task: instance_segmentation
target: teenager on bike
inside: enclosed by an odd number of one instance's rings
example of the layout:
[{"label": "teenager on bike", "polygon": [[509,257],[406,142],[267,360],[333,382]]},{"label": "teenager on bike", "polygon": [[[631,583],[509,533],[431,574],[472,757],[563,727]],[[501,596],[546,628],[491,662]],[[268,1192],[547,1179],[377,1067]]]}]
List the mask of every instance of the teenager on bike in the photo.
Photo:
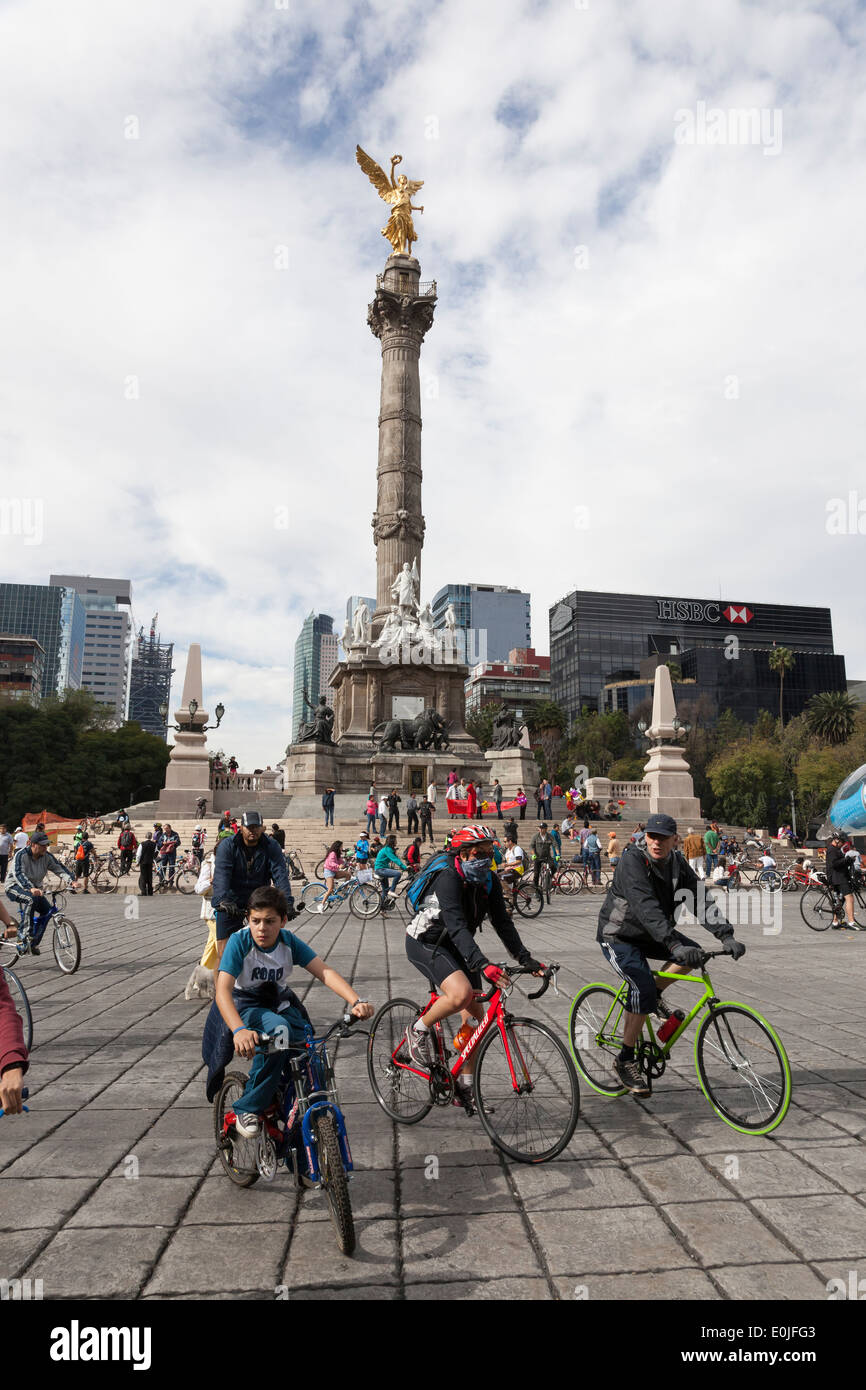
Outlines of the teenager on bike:
[{"label": "teenager on bike", "polygon": [[599,914],[597,937],[603,953],[617,974],[629,984],[628,1007],[624,1016],[624,1044],[613,1068],[624,1087],[639,1097],[651,1094],[645,1078],[635,1059],[635,1048],[648,1013],[652,1012],[665,1019],[671,1014],[659,996],[671,981],[657,981],[647,960],[664,960],[663,970],[682,974],[701,967],[703,948],[674,928],[678,913],[686,904],[736,961],[745,953],[745,945],[735,940],[734,931],[712,898],[707,899],[703,888],[698,892],[699,878],[677,847],[677,823],[671,816],[653,812],[646,823],[644,845],[628,844],[621,857]]},{"label": "teenager on bike", "polygon": [[[491,872],[494,836],[485,825],[471,824],[457,830],[452,837],[448,865],[436,871],[418,903],[418,912],[407,928],[406,949],[409,960],[440,996],[405,1033],[409,1055],[417,1066],[429,1069],[432,1063],[430,1028],[437,1022],[462,1010],[465,1022],[484,1018],[484,1006],[473,998],[473,991],[482,988],[481,975],[494,986],[510,984],[508,974],[489,961],[474,939],[484,919],[489,918],[501,942],[521,966],[538,974],[544,969],[523,944],[507,911],[499,877]],[[472,1082],[472,1057],[458,1076],[458,1085],[468,1090]]]},{"label": "teenager on bike", "polygon": [[[68,869],[50,853],[48,836],[41,832],[35,832],[27,847],[17,851],[6,884],[6,894],[10,900],[26,907],[24,919],[19,931],[19,938],[23,939],[31,934],[34,916],[49,912],[52,906],[43,894],[42,886],[49,871],[70,880],[70,889],[75,889],[75,879]],[[31,953],[37,956],[40,952],[40,947],[31,944]]]}]

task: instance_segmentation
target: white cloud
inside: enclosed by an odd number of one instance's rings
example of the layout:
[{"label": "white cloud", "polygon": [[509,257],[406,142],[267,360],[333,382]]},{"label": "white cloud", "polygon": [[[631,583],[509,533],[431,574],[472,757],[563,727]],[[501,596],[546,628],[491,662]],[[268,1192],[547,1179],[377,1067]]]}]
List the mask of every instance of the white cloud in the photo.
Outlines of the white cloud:
[{"label": "white cloud", "polygon": [[[206,705],[223,698],[237,757],[259,767],[280,757],[290,728],[292,642],[310,609],[341,615],[347,594],[372,591],[379,350],[364,317],[385,252],[383,207],[353,162],[356,140],[383,164],[399,149],[406,173],[424,180],[417,252],[441,299],[421,360],[439,395],[424,401],[425,592],[456,578],[516,584],[532,591],[536,645],[546,651],[547,605],[575,585],[671,593],[830,604],[852,677],[866,671],[866,649],[850,598],[862,568],[862,538],[826,535],[825,500],[865,484],[858,422],[864,312],[857,230],[863,222],[863,13],[855,6],[745,3],[594,5],[337,4],[281,10],[240,0],[131,7],[89,0],[43,15],[19,3],[0,16],[0,78],[13,118],[0,133],[5,193],[1,457],[15,484],[46,498],[44,548],[4,540],[1,578],[45,582],[51,569],[131,576],[138,622],[158,608],[163,640],[203,643]],[[782,109],[783,152],[768,159],[758,147],[675,146],[675,112],[698,103]],[[574,528],[574,504],[589,506],[589,529]],[[575,246],[587,247],[588,266],[575,268]],[[138,139],[124,138],[128,116],[138,119]]]}]

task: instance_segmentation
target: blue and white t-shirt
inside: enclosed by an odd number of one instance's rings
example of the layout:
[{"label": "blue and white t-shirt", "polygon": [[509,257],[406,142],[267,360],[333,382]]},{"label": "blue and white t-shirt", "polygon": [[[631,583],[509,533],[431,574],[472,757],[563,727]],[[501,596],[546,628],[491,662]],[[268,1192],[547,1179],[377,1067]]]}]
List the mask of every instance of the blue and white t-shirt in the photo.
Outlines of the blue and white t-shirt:
[{"label": "blue and white t-shirt", "polygon": [[234,976],[233,1001],[238,1009],[262,1004],[278,1012],[293,1006],[288,981],[294,965],[305,966],[316,957],[316,952],[287,929],[281,929],[276,943],[269,949],[257,947],[249,927],[245,927],[233,934],[229,939],[220,963],[220,971]]}]

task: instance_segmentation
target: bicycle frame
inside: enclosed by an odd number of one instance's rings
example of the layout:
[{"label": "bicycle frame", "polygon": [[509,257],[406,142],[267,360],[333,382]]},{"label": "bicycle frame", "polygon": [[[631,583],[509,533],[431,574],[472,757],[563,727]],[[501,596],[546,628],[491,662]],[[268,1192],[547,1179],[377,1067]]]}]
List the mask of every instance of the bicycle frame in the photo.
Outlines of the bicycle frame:
[{"label": "bicycle frame", "polygon": [[[512,1085],[519,1090],[521,1085],[529,1082],[529,1074],[524,1059],[520,1055],[520,1065],[524,1079],[523,1083],[518,1083],[505,1026],[506,1017],[504,1008],[502,991],[497,989],[491,999],[489,1008],[460,1053],[450,1070],[450,1075],[455,1081],[466,1062],[494,1022],[498,1025],[505,1049]],[[391,1056],[391,1063],[425,1080],[429,1080],[430,1074],[412,1065],[398,1060],[397,1054],[404,1043],[401,1039]],[[445,1054],[441,1020],[434,1025],[440,1058],[444,1062]],[[432,990],[425,1011],[441,997]]]},{"label": "bicycle frame", "polygon": [[[665,1058],[669,1057],[672,1047],[685,1030],[707,1006],[712,1010],[713,1004],[719,1002],[706,971],[697,975],[659,970],[652,972],[657,978],[680,982],[688,982],[703,986],[704,993],[667,1039],[663,1043],[659,1043],[648,1015],[643,1026],[648,1029],[650,1039],[660,1050]],[[614,1035],[624,1012],[628,985],[623,983],[612,1003],[599,1032],[604,1035],[607,1031],[610,1019],[615,1010],[619,1010],[612,1028]]]}]

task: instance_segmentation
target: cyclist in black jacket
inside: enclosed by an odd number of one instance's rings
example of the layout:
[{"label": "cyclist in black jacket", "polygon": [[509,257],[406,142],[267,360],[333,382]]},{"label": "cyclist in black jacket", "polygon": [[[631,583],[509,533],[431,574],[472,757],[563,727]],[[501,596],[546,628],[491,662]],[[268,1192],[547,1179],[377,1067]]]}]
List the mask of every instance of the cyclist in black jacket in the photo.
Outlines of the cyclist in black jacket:
[{"label": "cyclist in black jacket", "polygon": [[[481,975],[494,985],[510,984],[507,973],[489,962],[474,937],[487,916],[500,939],[519,964],[537,974],[545,968],[524,946],[507,911],[499,878],[491,870],[495,836],[484,825],[468,825],[458,830],[451,839],[449,866],[438,870],[418,904],[418,912],[407,929],[406,948],[408,958],[437,991],[440,997],[406,1032],[407,1048],[415,1064],[428,1070],[433,1062],[429,1029],[445,1017],[462,1011],[464,1022],[479,1022],[484,1016],[484,1006],[473,999],[473,990],[481,989]],[[458,1084],[468,1091],[472,1081],[473,1053],[458,1076]]]},{"label": "cyclist in black jacket", "polygon": [[644,845],[628,844],[616,866],[613,879],[600,911],[597,935],[603,953],[617,974],[630,984],[623,1028],[624,1044],[613,1068],[623,1085],[637,1097],[651,1094],[646,1080],[635,1059],[635,1048],[648,1012],[665,1019],[671,1012],[658,996],[671,981],[657,981],[648,964],[649,958],[668,962],[661,968],[669,972],[686,973],[701,966],[702,947],[675,929],[675,923],[680,909],[687,905],[734,959],[740,959],[746,947],[735,939],[733,929],[682,854],[676,849],[677,823],[670,815],[654,813],[647,819]]},{"label": "cyclist in black jacket", "polygon": [[[847,858],[843,846],[846,837],[840,832],[834,832],[831,838],[831,842],[826,851],[825,866],[828,882],[835,895],[835,907],[832,925],[833,929],[861,930],[853,917],[854,902],[850,872],[850,862]],[[840,919],[844,899],[845,922]]]}]

